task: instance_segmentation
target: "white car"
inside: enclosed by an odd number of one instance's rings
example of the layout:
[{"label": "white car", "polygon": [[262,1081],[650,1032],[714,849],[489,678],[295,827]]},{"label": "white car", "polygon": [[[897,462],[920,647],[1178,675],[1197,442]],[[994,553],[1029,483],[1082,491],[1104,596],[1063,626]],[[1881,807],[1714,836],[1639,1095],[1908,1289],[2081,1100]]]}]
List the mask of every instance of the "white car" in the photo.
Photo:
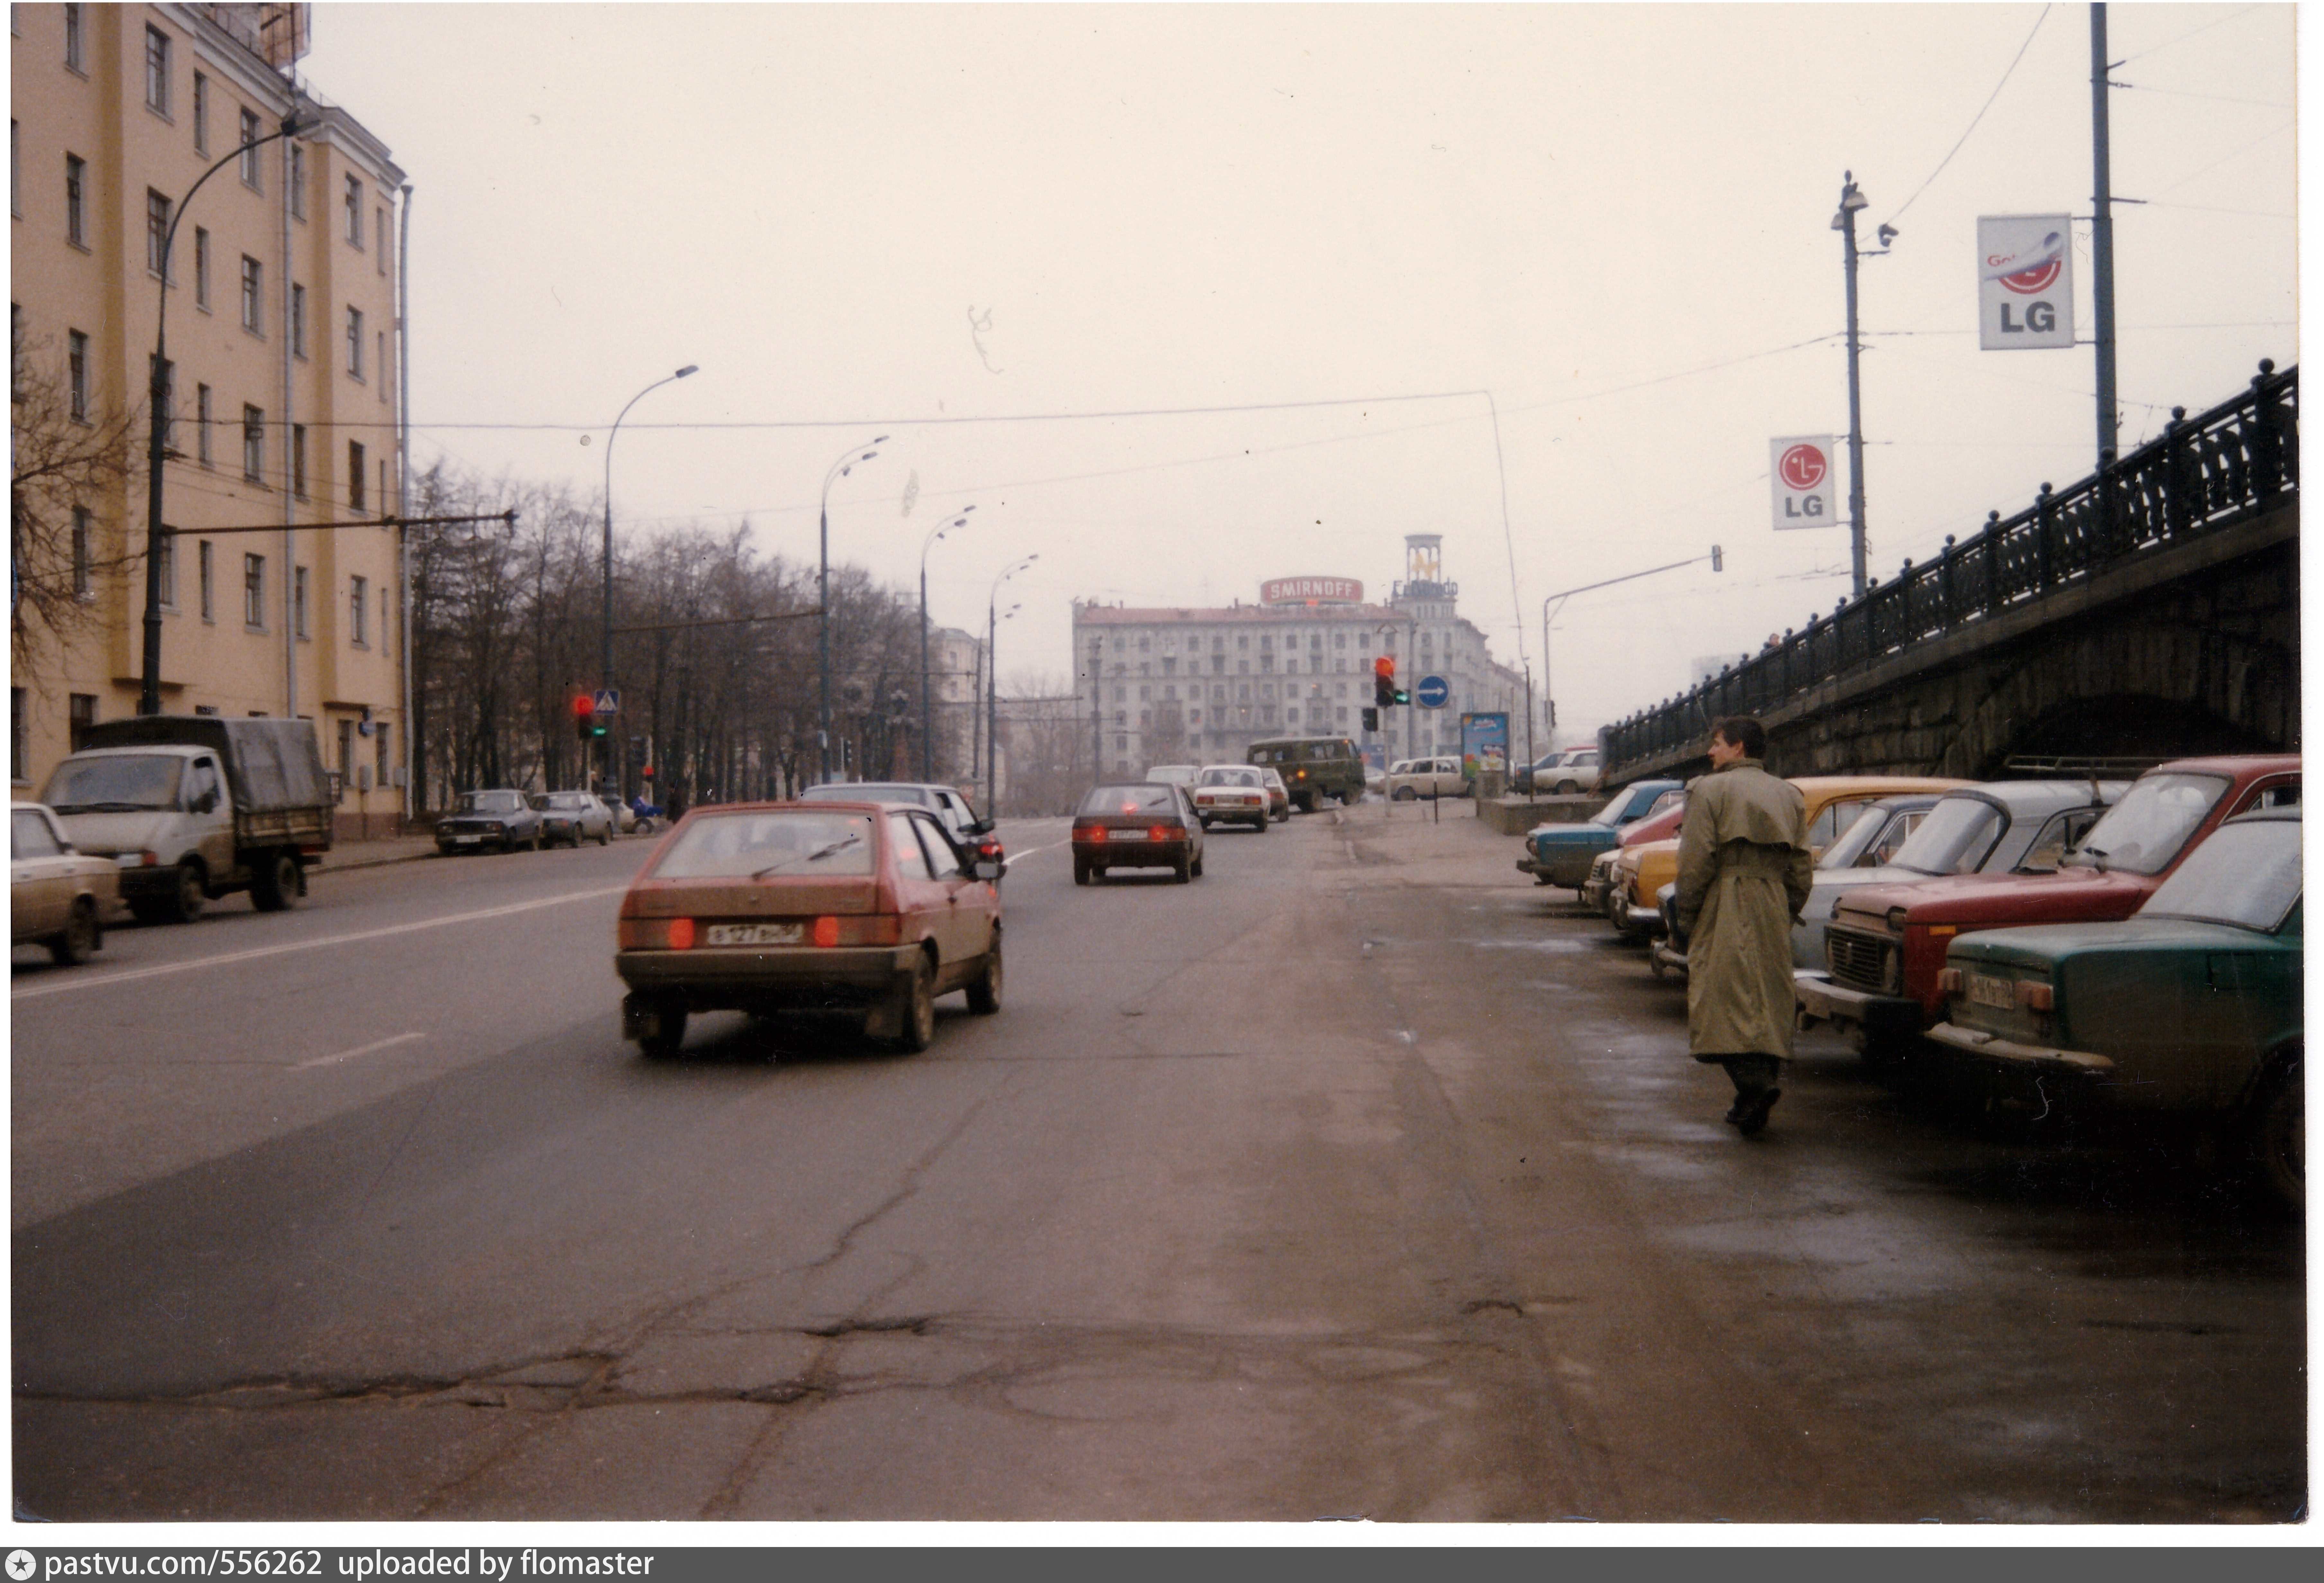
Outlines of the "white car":
[{"label": "white car", "polygon": [[1386,781],[1387,794],[1393,801],[1465,796],[1469,788],[1460,756],[1451,755],[1403,760],[1391,765]]},{"label": "white car", "polygon": [[1537,769],[1535,778],[1536,788],[1556,795],[1572,795],[1596,789],[1600,781],[1600,750],[1594,747],[1567,750],[1554,768]]},{"label": "white car", "polygon": [[1198,818],[1205,829],[1222,822],[1249,824],[1264,834],[1271,822],[1270,795],[1261,768],[1249,765],[1220,764],[1202,768],[1191,790]]},{"label": "white car", "polygon": [[1144,778],[1147,782],[1175,785],[1191,788],[1196,785],[1203,768],[1193,764],[1156,765],[1148,768]]}]

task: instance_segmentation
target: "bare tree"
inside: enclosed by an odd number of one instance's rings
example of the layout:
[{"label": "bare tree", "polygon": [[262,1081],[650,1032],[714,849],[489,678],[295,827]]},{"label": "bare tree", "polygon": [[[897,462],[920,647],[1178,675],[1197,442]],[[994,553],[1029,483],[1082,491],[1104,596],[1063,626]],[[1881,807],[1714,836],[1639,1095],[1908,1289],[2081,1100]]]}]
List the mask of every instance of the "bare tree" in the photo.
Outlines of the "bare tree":
[{"label": "bare tree", "polygon": [[42,347],[27,345],[21,327],[13,327],[12,358],[12,658],[20,676],[34,676],[42,651],[88,629],[98,615],[94,595],[99,582],[143,565],[143,555],[128,550],[126,526],[106,533],[97,522],[100,507],[129,499],[128,484],[143,472],[134,466],[139,411],[76,401],[69,377]]}]

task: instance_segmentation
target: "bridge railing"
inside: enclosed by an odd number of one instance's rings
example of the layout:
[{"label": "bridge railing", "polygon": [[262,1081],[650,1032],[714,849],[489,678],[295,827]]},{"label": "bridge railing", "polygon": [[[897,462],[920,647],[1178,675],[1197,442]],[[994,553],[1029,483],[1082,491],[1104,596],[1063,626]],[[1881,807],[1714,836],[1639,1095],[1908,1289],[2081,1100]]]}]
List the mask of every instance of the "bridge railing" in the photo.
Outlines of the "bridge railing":
[{"label": "bridge railing", "polygon": [[1695,742],[1722,716],[1764,714],[1809,690],[1927,640],[1968,627],[2088,579],[2125,561],[2219,529],[2297,489],[2297,367],[2278,372],[2265,360],[2246,391],[2191,419],[2178,407],[2162,436],[2061,492],[2043,483],[2035,503],[2005,520],[1997,511],[1965,544],[1949,536],[1938,558],[1917,567],[1908,558],[1895,579],[1877,584],[1696,688],[1605,729],[1604,760],[1610,768]]}]

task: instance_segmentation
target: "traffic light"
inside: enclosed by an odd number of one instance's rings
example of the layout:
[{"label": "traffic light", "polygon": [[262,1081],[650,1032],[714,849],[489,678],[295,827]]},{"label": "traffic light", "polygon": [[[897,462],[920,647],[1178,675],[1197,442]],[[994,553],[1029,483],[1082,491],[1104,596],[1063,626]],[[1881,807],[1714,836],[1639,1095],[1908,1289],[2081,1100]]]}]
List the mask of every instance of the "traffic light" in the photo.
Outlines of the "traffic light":
[{"label": "traffic light", "polygon": [[600,732],[595,722],[594,700],[588,694],[576,694],[572,700],[571,706],[578,741],[585,744],[590,742]]},{"label": "traffic light", "polygon": [[1401,701],[1395,686],[1396,663],[1392,656],[1383,655],[1377,658],[1374,663],[1375,683],[1375,706],[1380,708],[1391,707]]},{"label": "traffic light", "polygon": [[1715,573],[1722,571],[1722,550],[1720,546],[1715,544],[1711,547],[1710,558],[1712,569]]},{"label": "traffic light", "polygon": [[1379,713],[1378,707],[1367,706],[1360,710],[1362,730],[1370,732],[1378,732],[1379,729]]}]

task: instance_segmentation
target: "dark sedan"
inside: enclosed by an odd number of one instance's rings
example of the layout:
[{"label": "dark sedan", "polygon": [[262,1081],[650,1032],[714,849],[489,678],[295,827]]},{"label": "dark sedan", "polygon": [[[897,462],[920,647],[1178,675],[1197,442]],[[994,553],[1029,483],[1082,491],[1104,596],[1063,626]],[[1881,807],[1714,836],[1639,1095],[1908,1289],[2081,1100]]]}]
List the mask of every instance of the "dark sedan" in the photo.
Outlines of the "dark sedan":
[{"label": "dark sedan", "polygon": [[523,792],[512,789],[489,789],[462,794],[456,806],[438,823],[435,833],[438,851],[444,854],[492,847],[506,853],[521,845],[538,851],[544,842],[542,815]]},{"label": "dark sedan", "polygon": [[1202,875],[1204,842],[1203,824],[1185,787],[1162,782],[1098,786],[1086,796],[1074,815],[1071,841],[1075,884],[1087,885],[1113,869],[1163,868],[1171,870],[1179,884]]}]

